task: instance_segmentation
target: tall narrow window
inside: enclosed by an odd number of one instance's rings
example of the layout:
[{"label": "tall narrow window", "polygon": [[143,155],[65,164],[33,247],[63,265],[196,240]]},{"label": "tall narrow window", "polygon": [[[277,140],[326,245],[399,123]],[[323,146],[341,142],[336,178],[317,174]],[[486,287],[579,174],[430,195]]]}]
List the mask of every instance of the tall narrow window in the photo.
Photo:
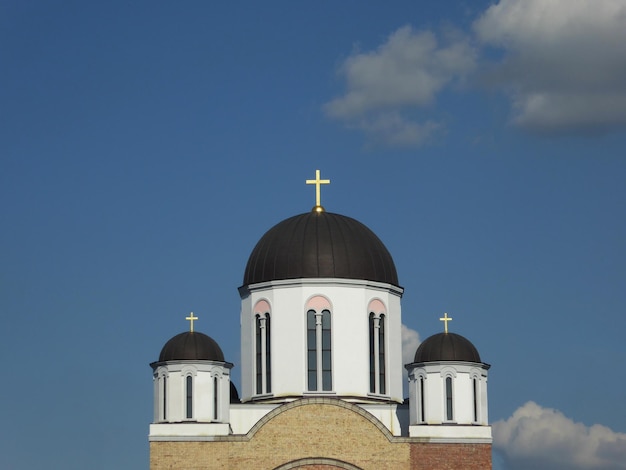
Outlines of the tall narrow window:
[{"label": "tall narrow window", "polygon": [[315,391],[318,389],[317,382],[317,361],[316,330],[316,314],[314,310],[309,310],[307,313],[307,361],[308,391]]},{"label": "tall narrow window", "polygon": [[472,379],[473,395],[473,408],[474,422],[478,422],[478,381],[475,377]]},{"label": "tall narrow window", "polygon": [[213,418],[216,422],[217,421],[219,416],[218,411],[219,398],[218,394],[219,390],[218,383],[219,385],[218,379],[219,381],[218,377],[213,377]]},{"label": "tall narrow window", "polygon": [[271,323],[271,319],[268,313],[266,315],[265,330],[265,339],[266,337],[265,346],[265,365],[266,387],[266,393],[271,393],[271,329],[270,331]]},{"label": "tall narrow window", "polygon": [[419,381],[419,416],[418,418],[420,422],[425,422],[425,407],[424,388],[425,390],[424,381],[424,377],[420,376]]},{"label": "tall narrow window", "polygon": [[[385,315],[381,313],[375,313],[372,311],[369,315],[369,341],[370,349],[369,353],[370,373],[370,393],[381,394],[386,394],[386,376],[385,353]],[[379,312],[383,309],[382,302],[375,301],[370,304],[375,307]]]},{"label": "tall narrow window", "polygon": [[322,374],[323,390],[328,391],[332,390],[332,376],[331,353],[331,324],[330,311],[324,310],[322,313]]},{"label": "tall narrow window", "polygon": [[262,363],[263,365],[262,356],[261,337],[262,333],[261,326],[261,320],[260,315],[256,315],[255,328],[255,354],[256,376],[256,393],[259,394],[263,393],[262,384]]},{"label": "tall narrow window", "polygon": [[376,393],[376,360],[375,345],[376,341],[375,328],[375,316],[373,312],[369,316],[369,359],[370,375],[369,373],[370,381],[370,393]]},{"label": "tall narrow window", "polygon": [[186,376],[186,418],[190,420],[193,416],[193,408],[192,410],[193,404],[193,379],[191,375]]},{"label": "tall narrow window", "polygon": [[269,304],[265,301],[259,301],[256,305],[254,311],[257,312],[255,316],[255,384],[256,394],[262,394],[271,393],[271,340],[270,325],[271,319],[269,311]]},{"label": "tall narrow window", "polygon": [[167,376],[164,375],[162,378],[163,387],[163,391],[162,396],[163,396],[162,405],[162,417],[164,421],[167,420]]},{"label": "tall narrow window", "polygon": [[378,353],[379,375],[379,386],[378,393],[382,394],[386,394],[386,381],[385,358],[385,316],[381,315],[379,319],[378,338]]},{"label": "tall narrow window", "polygon": [[329,310],[325,309],[320,312],[312,309],[307,311],[307,387],[309,391],[332,391],[332,348],[331,325],[331,314]]},{"label": "tall narrow window", "polygon": [[453,411],[452,378],[447,376],[445,381],[446,391],[446,420],[451,421],[453,420]]}]

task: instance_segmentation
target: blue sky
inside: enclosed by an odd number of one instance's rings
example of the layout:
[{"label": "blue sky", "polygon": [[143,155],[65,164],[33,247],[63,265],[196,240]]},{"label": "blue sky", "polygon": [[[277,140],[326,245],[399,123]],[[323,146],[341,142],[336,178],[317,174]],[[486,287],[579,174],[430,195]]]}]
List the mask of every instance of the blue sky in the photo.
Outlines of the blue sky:
[{"label": "blue sky", "polygon": [[224,4],[217,2],[3,2],[0,6],[0,218],[0,350],[5,360],[0,405],[0,467],[10,469],[51,468],[79,469],[148,468],[147,427],[152,418],[152,363],[167,339],[187,328],[184,318],[191,310],[199,317],[196,328],[217,339],[229,361],[239,363],[239,293],[247,257],[264,231],[285,218],[311,209],[315,192],[303,182],[318,170],[333,183],[321,193],[325,209],[357,218],[377,233],[393,255],[404,292],[403,323],[423,339],[443,329],[438,319],[445,311],[454,318],[449,328],[471,339],[491,366],[489,389],[496,469],[626,469],[626,389],[624,336],[626,301],[626,185],[626,3],[622,0],[502,0],[439,2],[289,2]]}]

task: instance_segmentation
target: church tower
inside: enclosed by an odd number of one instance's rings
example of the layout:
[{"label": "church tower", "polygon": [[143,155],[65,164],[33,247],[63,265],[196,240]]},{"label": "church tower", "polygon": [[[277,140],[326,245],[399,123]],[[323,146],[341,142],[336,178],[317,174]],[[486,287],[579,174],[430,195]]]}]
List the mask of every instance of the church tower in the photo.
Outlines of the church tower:
[{"label": "church tower", "polygon": [[478,441],[491,442],[491,430],[488,424],[487,389],[487,376],[490,365],[482,362],[477,349],[469,340],[462,336],[448,331],[447,322],[453,320],[446,315],[440,320],[445,322],[445,331],[427,338],[417,349],[412,363],[405,366],[409,374],[409,397],[410,419],[409,436],[436,439],[442,442],[456,438],[471,437]]},{"label": "church tower", "polygon": [[399,338],[401,331],[401,314],[400,301],[403,290],[398,285],[396,270],[391,256],[380,240],[363,224],[346,216],[316,210],[284,220],[268,231],[260,240],[249,258],[241,288],[242,402],[265,400],[278,401],[316,395],[334,396],[356,402],[403,402],[401,369],[390,365],[401,364],[401,343],[389,338]]},{"label": "church tower", "polygon": [[213,339],[202,333],[193,331],[193,321],[199,319],[192,314],[186,319],[190,321],[190,331],[181,333],[170,339],[163,347],[159,356],[159,360],[150,364],[153,370],[154,398],[154,418],[150,428],[150,437],[156,441],[162,436],[226,435],[230,434],[230,407],[231,393],[230,370],[234,365],[226,362],[221,348]]},{"label": "church tower", "polygon": [[377,236],[363,224],[346,216],[326,212],[320,203],[320,185],[331,181],[321,179],[318,169],[315,180],[306,181],[316,186],[316,204],[311,212],[288,218],[271,229],[260,239],[249,258],[241,288],[242,402],[281,401],[308,396],[333,396],[356,402],[403,402],[401,368],[389,366],[401,363],[401,343],[388,338],[399,338],[401,333],[401,314],[400,301],[403,290],[399,285],[395,266],[391,255]]},{"label": "church tower", "polygon": [[158,361],[151,364],[154,374],[154,421],[150,428],[150,466],[152,470],[173,468],[306,470],[321,469],[377,470],[382,469],[446,469],[483,470],[491,468],[491,430],[487,421],[487,364],[482,363],[475,346],[458,334],[447,332],[427,339],[416,351],[413,363],[406,366],[409,373],[409,400],[403,398],[402,323],[401,300],[403,293],[392,256],[376,234],[356,219],[324,210],[320,201],[320,186],[328,183],[317,169],[315,179],[305,181],[316,186],[316,203],[311,211],[282,220],[263,235],[250,254],[239,289],[241,338],[241,401],[230,382],[231,363],[226,362],[217,342],[192,330],[175,336],[164,345]]}]

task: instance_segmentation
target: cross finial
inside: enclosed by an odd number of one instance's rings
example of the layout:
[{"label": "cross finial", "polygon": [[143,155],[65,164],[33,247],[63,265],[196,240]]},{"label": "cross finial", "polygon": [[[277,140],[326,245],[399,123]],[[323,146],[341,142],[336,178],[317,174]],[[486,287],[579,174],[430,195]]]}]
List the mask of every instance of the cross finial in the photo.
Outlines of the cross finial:
[{"label": "cross finial", "polygon": [[439,320],[444,322],[444,327],[445,333],[448,333],[448,322],[453,320],[451,318],[447,316],[449,314],[445,313],[444,312],[444,317],[440,318]]},{"label": "cross finial", "polygon": [[330,180],[326,179],[324,180],[320,179],[320,170],[316,170],[316,180],[306,180],[306,184],[314,184],[316,187],[316,206],[312,209],[317,212],[323,212],[324,208],[321,205],[321,198],[320,194],[321,192],[320,188],[322,184],[330,184]]},{"label": "cross finial", "polygon": [[189,321],[190,321],[190,332],[192,332],[194,331],[193,324],[194,320],[196,320],[199,318],[194,316],[193,312],[190,312],[190,316],[186,317],[185,319]]}]

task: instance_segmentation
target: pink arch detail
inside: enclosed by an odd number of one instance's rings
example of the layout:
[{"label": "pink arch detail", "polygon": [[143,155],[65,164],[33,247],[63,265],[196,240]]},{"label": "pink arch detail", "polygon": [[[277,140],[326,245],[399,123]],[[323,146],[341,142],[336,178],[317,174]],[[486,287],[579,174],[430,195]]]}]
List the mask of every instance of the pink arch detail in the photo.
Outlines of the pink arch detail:
[{"label": "pink arch detail", "polygon": [[268,302],[264,300],[263,300],[256,302],[254,309],[254,313],[256,314],[260,314],[262,315],[266,313],[270,313],[270,306]]},{"label": "pink arch detail", "polygon": [[386,309],[384,304],[380,300],[376,299],[370,302],[368,308],[368,313],[372,312],[378,315],[386,313]]},{"label": "pink arch detail", "polygon": [[308,310],[312,309],[320,313],[322,310],[331,310],[331,306],[329,300],[322,296],[315,296],[308,300],[306,307]]}]

